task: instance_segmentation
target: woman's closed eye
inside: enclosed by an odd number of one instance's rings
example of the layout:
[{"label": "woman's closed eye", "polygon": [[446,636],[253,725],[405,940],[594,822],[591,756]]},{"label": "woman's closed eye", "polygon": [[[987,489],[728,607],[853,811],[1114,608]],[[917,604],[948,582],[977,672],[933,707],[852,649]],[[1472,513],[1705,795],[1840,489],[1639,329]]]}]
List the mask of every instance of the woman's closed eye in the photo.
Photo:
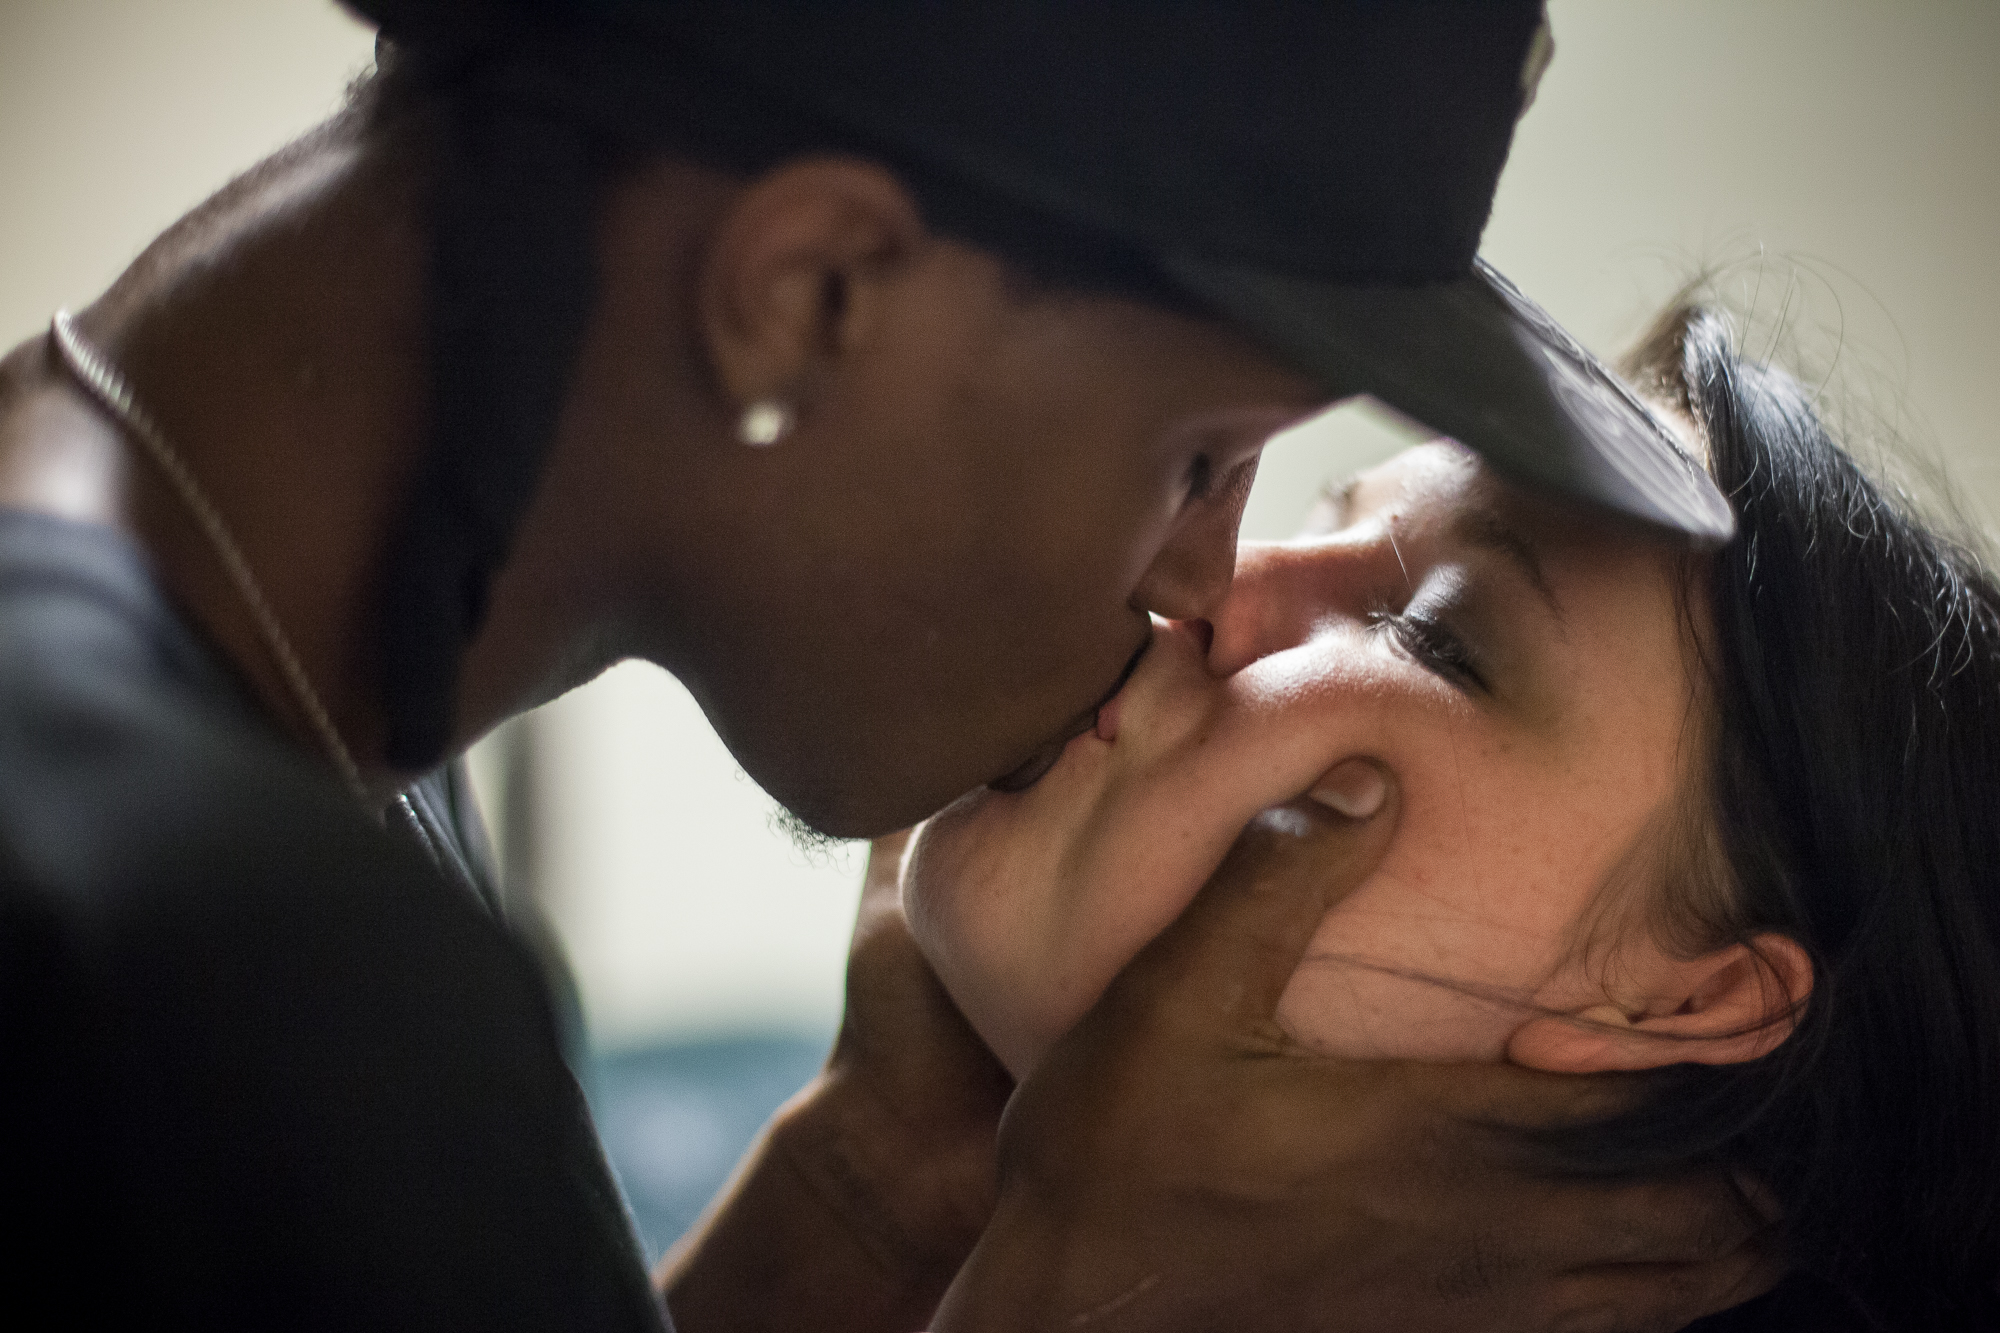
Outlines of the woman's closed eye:
[{"label": "woman's closed eye", "polygon": [[1400,648],[1420,664],[1459,689],[1490,693],[1490,686],[1477,656],[1462,638],[1448,626],[1421,613],[1393,611],[1386,607],[1376,607],[1367,614],[1370,625],[1388,632]]}]

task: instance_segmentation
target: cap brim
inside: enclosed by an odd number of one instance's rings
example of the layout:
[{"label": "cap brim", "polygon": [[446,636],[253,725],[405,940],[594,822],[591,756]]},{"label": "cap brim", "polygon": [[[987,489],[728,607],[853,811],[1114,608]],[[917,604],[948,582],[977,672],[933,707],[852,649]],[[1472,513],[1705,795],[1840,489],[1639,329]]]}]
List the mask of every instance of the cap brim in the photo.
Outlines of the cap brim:
[{"label": "cap brim", "polygon": [[1708,474],[1629,388],[1483,260],[1463,279],[1409,286],[1352,286],[1180,257],[1159,261],[1176,282],[1340,397],[1368,393],[1403,414],[1478,451],[1508,479],[1585,502],[1705,544],[1721,544],[1734,532],[1734,514]]}]

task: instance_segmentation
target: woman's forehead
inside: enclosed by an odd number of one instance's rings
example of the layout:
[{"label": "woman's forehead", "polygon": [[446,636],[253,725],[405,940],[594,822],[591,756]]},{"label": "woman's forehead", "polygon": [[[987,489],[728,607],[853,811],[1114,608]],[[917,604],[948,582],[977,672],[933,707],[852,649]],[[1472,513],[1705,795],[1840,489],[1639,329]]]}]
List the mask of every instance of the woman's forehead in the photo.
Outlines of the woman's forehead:
[{"label": "woman's forehead", "polygon": [[1672,540],[1584,503],[1523,486],[1508,479],[1470,448],[1442,437],[1410,446],[1379,465],[1356,475],[1343,492],[1356,509],[1391,508],[1453,526],[1461,535],[1498,531],[1524,538],[1539,552],[1602,555],[1617,549],[1635,555],[1652,555],[1680,549]]}]

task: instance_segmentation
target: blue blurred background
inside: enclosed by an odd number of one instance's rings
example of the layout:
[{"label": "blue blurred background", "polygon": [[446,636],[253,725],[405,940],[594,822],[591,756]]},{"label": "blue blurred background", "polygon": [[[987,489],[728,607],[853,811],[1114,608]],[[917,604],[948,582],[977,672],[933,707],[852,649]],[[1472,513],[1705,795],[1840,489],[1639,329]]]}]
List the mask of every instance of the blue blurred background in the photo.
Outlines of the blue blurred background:
[{"label": "blue blurred background", "polygon": [[627,1196],[650,1264],[694,1223],[772,1111],[813,1076],[824,1057],[829,1036],[764,1036],[658,1043],[599,1054],[588,1061],[582,1074],[607,1152]]}]

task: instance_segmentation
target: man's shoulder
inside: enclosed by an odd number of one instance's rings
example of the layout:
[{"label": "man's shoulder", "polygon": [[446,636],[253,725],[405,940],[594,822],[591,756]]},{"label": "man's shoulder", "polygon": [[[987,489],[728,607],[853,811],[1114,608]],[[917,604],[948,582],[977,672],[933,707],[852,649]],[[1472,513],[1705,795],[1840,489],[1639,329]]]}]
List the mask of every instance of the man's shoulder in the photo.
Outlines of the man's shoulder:
[{"label": "man's shoulder", "polygon": [[[461,969],[481,958],[498,970],[516,969],[515,949],[477,901],[445,881],[415,847],[376,825],[320,766],[276,734],[247,706],[238,685],[179,622],[129,548],[98,529],[7,514],[0,518],[0,894],[13,932],[110,981],[118,972],[155,968],[195,973],[283,958],[302,931],[325,937],[354,936],[358,959],[395,941],[452,955]],[[324,985],[353,975],[330,967]]]},{"label": "man's shoulder", "polygon": [[67,774],[108,774],[120,763],[143,759],[148,750],[167,746],[189,762],[224,753],[214,744],[245,730],[249,720],[239,688],[171,608],[137,550],[111,529],[0,507],[0,774],[59,780]]},{"label": "man's shoulder", "polygon": [[160,880],[181,862],[217,857],[237,861],[226,849],[267,843],[282,832],[319,840],[361,820],[330,797],[326,784],[248,711],[235,684],[178,621],[130,552],[113,535],[79,525],[14,513],[0,515],[0,852],[9,879],[55,885],[127,878]]},{"label": "man's shoulder", "polygon": [[104,1266],[89,1295],[99,1306],[179,1327],[660,1327],[559,1047],[545,991],[533,962],[474,897],[446,881],[414,845],[376,824],[328,774],[263,724],[117,545],[63,524],[0,522],[0,1023],[10,1036],[0,1104],[22,1149],[0,1174],[7,1197],[37,1223],[27,1268],[37,1283],[87,1254]]}]

